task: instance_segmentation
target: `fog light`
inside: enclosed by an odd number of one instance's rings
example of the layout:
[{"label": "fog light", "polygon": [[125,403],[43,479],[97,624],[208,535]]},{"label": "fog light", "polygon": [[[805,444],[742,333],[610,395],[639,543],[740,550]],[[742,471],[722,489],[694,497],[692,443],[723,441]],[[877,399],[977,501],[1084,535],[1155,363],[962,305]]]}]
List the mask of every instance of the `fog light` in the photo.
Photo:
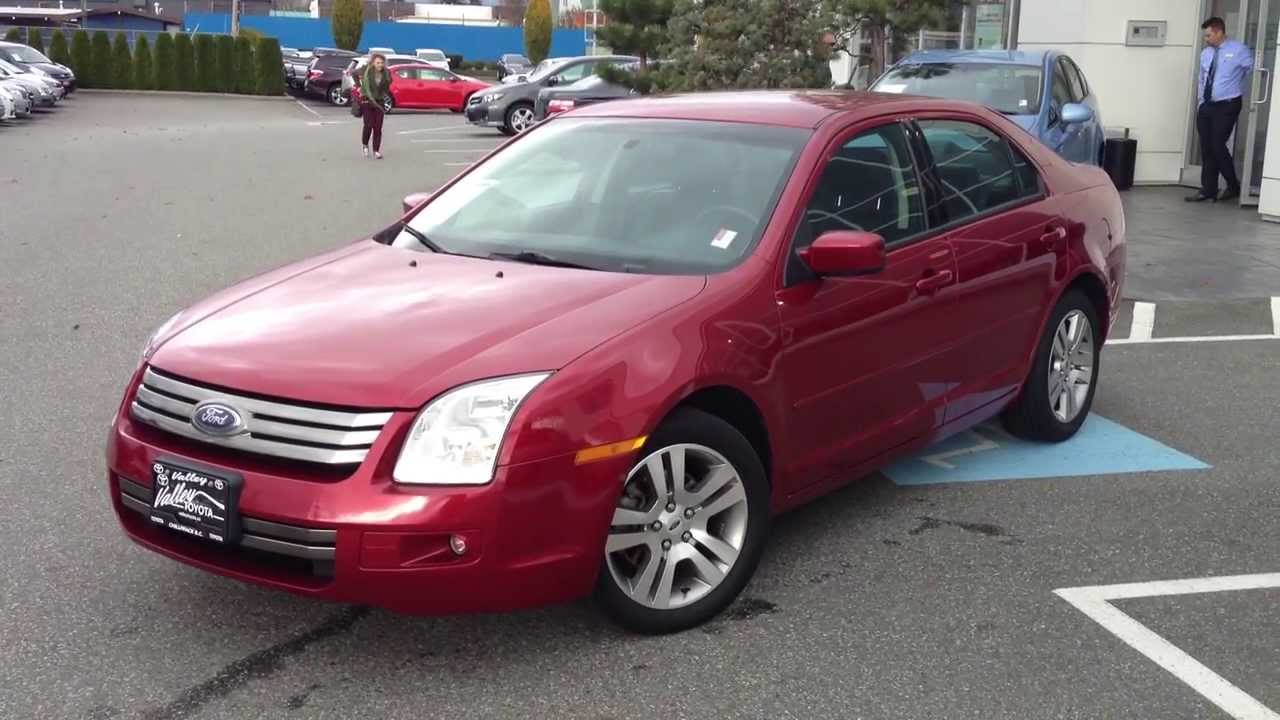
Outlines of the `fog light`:
[{"label": "fog light", "polygon": [[467,552],[467,545],[466,540],[463,536],[454,534],[449,537],[449,547],[455,555],[462,556]]}]

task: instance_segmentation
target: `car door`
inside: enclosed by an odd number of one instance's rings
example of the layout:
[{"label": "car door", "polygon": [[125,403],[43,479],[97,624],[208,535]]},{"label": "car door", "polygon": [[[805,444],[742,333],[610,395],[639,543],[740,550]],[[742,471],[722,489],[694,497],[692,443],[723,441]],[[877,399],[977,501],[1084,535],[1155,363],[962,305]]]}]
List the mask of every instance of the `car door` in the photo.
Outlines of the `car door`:
[{"label": "car door", "polygon": [[918,154],[925,158],[925,176],[934,178],[942,193],[941,207],[946,235],[955,254],[957,285],[951,290],[951,322],[961,333],[960,343],[952,354],[957,384],[949,390],[946,417],[949,423],[1009,396],[1024,379],[1026,353],[1039,336],[1039,323],[1051,295],[1054,275],[1065,258],[1069,226],[1057,215],[1038,171],[1025,152],[999,132],[976,117],[939,117],[917,121]]},{"label": "car door", "polygon": [[1102,159],[1102,150],[1105,139],[1105,131],[1102,121],[1098,99],[1093,93],[1083,73],[1070,57],[1062,56],[1061,60],[1068,74],[1072,89],[1072,94],[1075,101],[1088,106],[1092,112],[1091,120],[1081,125],[1080,141],[1078,150],[1072,150],[1073,154],[1078,153],[1081,158],[1078,162],[1085,162],[1101,165]]},{"label": "car door", "polygon": [[421,88],[417,78],[416,69],[409,67],[401,66],[391,70],[392,81],[390,91],[397,107],[404,108],[418,107],[421,102]]},{"label": "car door", "polygon": [[1044,142],[1062,157],[1073,162],[1092,162],[1093,154],[1089,145],[1088,123],[1066,123],[1062,117],[1062,109],[1065,105],[1083,100],[1072,89],[1072,77],[1062,57],[1058,57],[1052,63],[1049,114],[1045,132]]},{"label": "car door", "polygon": [[422,67],[418,70],[424,93],[424,101],[428,107],[459,107],[461,100],[455,98],[457,83],[451,82],[452,74],[446,71],[432,67]]},{"label": "car door", "polygon": [[[955,325],[948,310],[948,297],[956,272],[954,254],[945,236],[932,232],[926,214],[926,200],[912,155],[906,126],[895,119],[849,129],[831,144],[822,167],[816,169],[803,216],[799,219],[777,297],[784,345],[779,368],[787,396],[789,456],[798,460],[789,470],[801,485],[833,480],[863,462],[930,432],[944,420],[945,392],[955,380],[947,354]],[[797,254],[823,233],[835,230],[860,230],[878,233],[886,240],[887,262],[882,272],[858,277],[815,277]]]}]

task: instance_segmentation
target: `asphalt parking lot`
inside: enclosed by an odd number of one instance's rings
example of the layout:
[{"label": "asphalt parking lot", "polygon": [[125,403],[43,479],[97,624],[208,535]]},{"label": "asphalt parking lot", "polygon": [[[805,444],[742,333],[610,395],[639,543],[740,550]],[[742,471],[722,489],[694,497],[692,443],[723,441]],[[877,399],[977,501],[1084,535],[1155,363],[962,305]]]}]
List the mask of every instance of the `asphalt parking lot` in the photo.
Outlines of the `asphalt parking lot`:
[{"label": "asphalt parking lot", "polygon": [[[434,188],[504,140],[447,112],[389,115],[381,162],[360,157],[358,121],[343,110],[304,101],[82,93],[34,121],[0,127],[0,396],[6,417],[0,425],[0,548],[0,718],[772,718],[1228,718],[1275,718],[1280,709],[1280,496],[1276,396],[1280,388],[1280,266],[1269,248],[1219,260],[1211,283],[1187,269],[1197,252],[1142,229],[1143,205],[1159,207],[1172,191],[1136,191],[1129,195],[1131,256],[1140,259],[1115,339],[1104,352],[1094,417],[1073,446],[1027,447],[985,426],[781,518],[756,578],[730,613],[703,628],[662,639],[628,636],[585,603],[501,616],[423,618],[310,602],[201,573],[132,546],[118,529],[104,489],[103,446],[109,421],[147,333],[190,301],[269,268],[330,248],[394,221],[404,194]],[[1164,582],[1226,577],[1216,584]],[[1187,277],[1159,273],[1159,262]]]}]

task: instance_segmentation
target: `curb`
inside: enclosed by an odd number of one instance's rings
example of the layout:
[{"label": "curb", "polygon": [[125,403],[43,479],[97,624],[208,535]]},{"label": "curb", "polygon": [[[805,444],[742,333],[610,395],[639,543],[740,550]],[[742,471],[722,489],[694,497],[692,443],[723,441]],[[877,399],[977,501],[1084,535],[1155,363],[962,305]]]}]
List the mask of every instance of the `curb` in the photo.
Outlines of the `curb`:
[{"label": "curb", "polygon": [[268,101],[292,101],[296,99],[287,95],[273,96],[226,93],[185,91],[134,90],[122,89],[77,88],[74,94],[103,94],[157,96],[197,97],[210,98],[229,98]]}]

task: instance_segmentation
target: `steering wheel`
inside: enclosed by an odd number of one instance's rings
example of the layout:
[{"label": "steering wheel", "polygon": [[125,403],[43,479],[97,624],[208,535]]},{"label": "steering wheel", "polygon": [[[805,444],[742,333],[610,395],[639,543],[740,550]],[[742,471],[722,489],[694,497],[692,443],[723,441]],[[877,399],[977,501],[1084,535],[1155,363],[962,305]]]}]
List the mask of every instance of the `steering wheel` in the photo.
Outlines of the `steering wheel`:
[{"label": "steering wheel", "polygon": [[713,216],[713,213],[720,212],[724,214],[736,216],[745,220],[748,227],[755,227],[758,222],[758,218],[750,212],[744,209],[735,206],[724,204],[709,206],[700,211],[692,222],[696,225],[708,218]]}]

